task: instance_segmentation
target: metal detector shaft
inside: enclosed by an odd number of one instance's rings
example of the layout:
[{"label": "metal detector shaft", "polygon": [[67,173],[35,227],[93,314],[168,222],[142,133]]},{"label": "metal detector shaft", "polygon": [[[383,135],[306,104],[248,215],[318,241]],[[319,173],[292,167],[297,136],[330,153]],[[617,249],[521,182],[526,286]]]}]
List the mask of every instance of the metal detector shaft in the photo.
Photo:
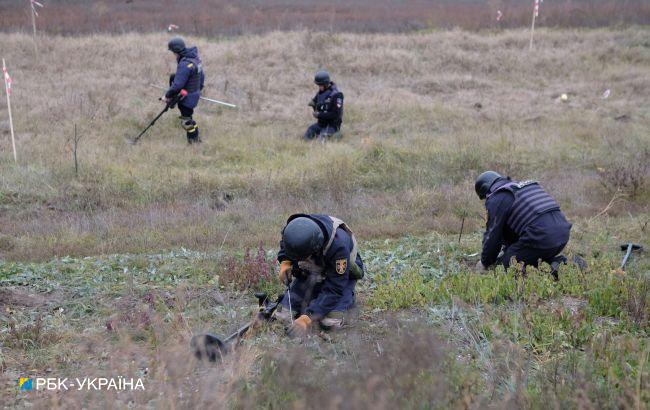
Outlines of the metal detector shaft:
[{"label": "metal detector shaft", "polygon": [[291,322],[293,326],[294,319],[293,321],[293,313],[292,309],[290,293],[291,293],[290,287],[288,284],[287,287],[286,292],[288,297],[289,311]]},{"label": "metal detector shaft", "polygon": [[632,251],[632,244],[628,244],[627,247],[625,255],[622,261],[620,269],[623,270]]},{"label": "metal detector shaft", "polygon": [[242,336],[247,332],[254,322],[252,321],[243,326],[234,333],[229,336],[223,340],[224,344],[228,343],[234,339],[238,338]]},{"label": "metal detector shaft", "polygon": [[633,250],[641,250],[642,246],[637,244],[629,243],[621,245],[621,250],[626,252],[621,264],[620,269],[623,271],[631,254]]},{"label": "metal detector shaft", "polygon": [[[232,104],[214,99],[209,98],[201,96],[199,98],[203,100],[207,101],[226,106],[232,108],[237,108],[237,105]],[[168,89],[154,84],[149,84],[149,86],[162,90],[166,90]]]},{"label": "metal detector shaft", "polygon": [[169,110],[170,106],[166,105],[165,107],[151,122],[140,134],[131,141],[134,145],[144,133],[155,124],[155,123],[165,112]]}]

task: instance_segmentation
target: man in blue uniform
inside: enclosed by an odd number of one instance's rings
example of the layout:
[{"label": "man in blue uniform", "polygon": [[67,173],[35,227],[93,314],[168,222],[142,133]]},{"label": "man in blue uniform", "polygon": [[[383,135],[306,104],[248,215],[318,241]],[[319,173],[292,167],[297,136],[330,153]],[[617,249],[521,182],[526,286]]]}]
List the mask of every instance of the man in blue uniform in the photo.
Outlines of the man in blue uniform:
[{"label": "man in blue uniform", "polygon": [[314,82],[320,89],[313,99],[309,102],[309,106],[313,108],[313,115],[317,122],[309,127],[304,135],[304,140],[312,140],[316,138],[329,138],[340,130],[343,116],[343,93],[339,91],[335,83],[331,81],[328,71],[321,70],[316,73]]},{"label": "man in blue uniform", "polygon": [[[289,330],[290,335],[305,335],[316,321],[326,328],[341,328],[344,315],[355,303],[355,284],[364,274],[364,265],[358,252],[355,236],[346,224],[339,219],[331,216],[316,214],[295,214],[289,218],[283,230],[278,257],[280,264],[279,278],[283,283],[291,285],[281,301],[281,308],[274,314],[277,319],[293,322]],[[290,312],[295,316],[295,320],[290,316]]]},{"label": "man in blue uniform", "polygon": [[[568,260],[561,253],[569,240],[571,225],[566,219],[556,201],[535,181],[514,181],[493,171],[486,171],[476,179],[475,190],[480,199],[485,200],[488,218],[484,235],[481,259],[476,266],[481,272],[498,262],[508,269],[512,258],[521,263],[537,267],[540,260],[549,263],[553,269],[553,275],[557,278],[557,267]],[[504,247],[502,256],[498,256],[502,247]]]},{"label": "man in blue uniform", "polygon": [[170,86],[164,96],[164,100],[168,102],[184,90],[188,93],[178,103],[178,107],[180,111],[181,126],[186,130],[187,140],[189,144],[201,142],[199,135],[199,130],[197,124],[192,117],[195,108],[198,104],[200,93],[204,85],[204,75],[201,61],[198,55],[198,51],[196,47],[187,48],[182,38],[177,37],[170,40],[168,44],[168,49],[174,53],[178,64],[176,73],[170,76]]}]

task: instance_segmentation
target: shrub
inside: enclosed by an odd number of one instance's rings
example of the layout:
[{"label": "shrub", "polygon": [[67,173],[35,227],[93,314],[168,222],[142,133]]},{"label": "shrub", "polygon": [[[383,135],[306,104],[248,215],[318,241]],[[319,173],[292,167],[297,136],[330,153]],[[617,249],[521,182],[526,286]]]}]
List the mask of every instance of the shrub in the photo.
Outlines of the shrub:
[{"label": "shrub", "polygon": [[17,322],[12,320],[8,322],[8,337],[5,338],[5,343],[10,347],[16,347],[26,351],[28,350],[45,348],[52,344],[56,343],[60,337],[56,331],[47,327],[43,320],[42,316],[39,314],[35,319],[18,326]]},{"label": "shrub", "polygon": [[637,146],[632,145],[623,150],[619,148],[612,151],[606,156],[609,160],[606,164],[598,169],[601,182],[609,191],[620,191],[628,195],[633,199],[638,197],[646,192],[649,183],[650,175],[650,148],[643,146],[640,141]]},{"label": "shrub", "polygon": [[232,256],[227,258],[223,265],[221,275],[222,283],[231,285],[234,289],[239,290],[268,288],[270,283],[274,281],[274,261],[267,259],[267,254],[261,243],[255,253],[249,248],[246,248],[242,257]]}]

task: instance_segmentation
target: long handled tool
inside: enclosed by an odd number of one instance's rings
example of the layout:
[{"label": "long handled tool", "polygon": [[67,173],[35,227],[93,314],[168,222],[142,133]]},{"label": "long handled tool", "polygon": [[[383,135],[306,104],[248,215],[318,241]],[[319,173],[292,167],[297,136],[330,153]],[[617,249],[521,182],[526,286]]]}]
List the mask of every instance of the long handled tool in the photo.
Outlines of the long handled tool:
[{"label": "long handled tool", "polygon": [[[201,96],[199,98],[206,101],[226,106],[232,108],[237,108],[237,105],[209,98]],[[149,86],[162,90],[166,90],[168,89],[154,84],[149,84]]]},{"label": "long handled tool", "polygon": [[622,244],[620,248],[621,248],[621,251],[625,252],[625,254],[620,267],[621,270],[624,270],[626,264],[630,256],[633,251],[640,251],[644,248],[638,244],[629,243],[625,244]]},{"label": "long handled tool", "polygon": [[191,340],[191,347],[196,357],[200,359],[206,358],[213,363],[229,352],[231,343],[238,340],[257,322],[270,320],[273,314],[279,305],[284,295],[280,295],[275,302],[269,302],[267,295],[264,293],[256,293],[255,295],[258,300],[259,310],[254,320],[250,321],[228,337],[222,339],[211,333],[193,336]]},{"label": "long handled tool", "polygon": [[286,293],[288,297],[289,312],[291,321],[292,326],[293,324],[293,316],[291,300],[291,292],[290,287],[288,284],[286,287]]},{"label": "long handled tool", "polygon": [[138,141],[145,133],[148,129],[152,127],[161,116],[171,108],[172,108],[183,98],[187,95],[186,90],[181,90],[181,92],[175,97],[171,99],[165,104],[165,108],[152,120],[148,126],[141,131],[139,135],[132,139],[127,138],[127,142],[132,145],[135,145]]}]

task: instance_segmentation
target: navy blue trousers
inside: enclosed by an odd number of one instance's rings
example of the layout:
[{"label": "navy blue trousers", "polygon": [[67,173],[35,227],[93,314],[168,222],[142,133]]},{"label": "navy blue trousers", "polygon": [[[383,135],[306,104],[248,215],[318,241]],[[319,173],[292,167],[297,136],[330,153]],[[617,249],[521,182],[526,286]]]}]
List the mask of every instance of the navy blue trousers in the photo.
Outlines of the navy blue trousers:
[{"label": "navy blue trousers", "polygon": [[[319,297],[325,296],[325,292],[322,291],[324,282],[316,282],[317,275],[310,275],[295,276],[290,286],[290,296],[292,312],[296,316],[307,313],[307,309],[312,301],[317,304]],[[343,293],[333,312],[345,312],[354,306],[355,302],[355,292],[356,280],[350,280],[347,286],[343,289]],[[289,309],[289,298],[285,290],[285,295],[282,299],[281,303],[285,309]]]},{"label": "navy blue trousers", "polygon": [[333,126],[322,127],[317,123],[310,126],[307,130],[304,135],[304,140],[312,140],[319,137],[328,138],[340,130]]},{"label": "navy blue trousers", "polygon": [[548,249],[542,249],[536,248],[527,243],[519,241],[505,248],[503,255],[497,260],[497,264],[502,263],[506,270],[510,266],[510,262],[513,257],[516,261],[524,264],[524,266],[531,266],[538,267],[539,261],[543,261],[551,265],[553,276],[557,277],[557,269],[559,264],[566,263],[567,259],[564,255],[560,254],[566,245],[566,243],[556,247]]}]

